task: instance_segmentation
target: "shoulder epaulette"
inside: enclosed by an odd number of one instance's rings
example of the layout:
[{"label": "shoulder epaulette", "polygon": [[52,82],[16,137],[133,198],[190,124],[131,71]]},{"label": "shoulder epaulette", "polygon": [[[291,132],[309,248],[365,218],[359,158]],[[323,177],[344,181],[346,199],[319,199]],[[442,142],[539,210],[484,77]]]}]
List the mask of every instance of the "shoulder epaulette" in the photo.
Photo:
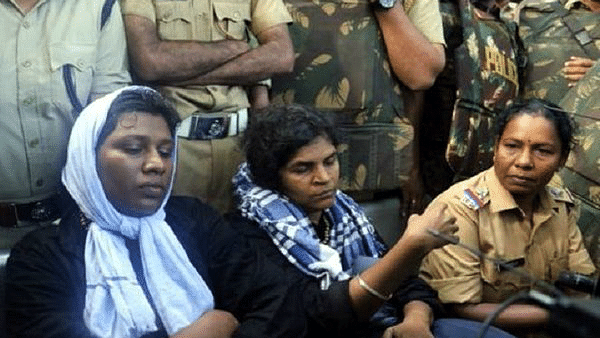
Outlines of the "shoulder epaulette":
[{"label": "shoulder epaulette", "polygon": [[574,203],[574,199],[571,193],[568,189],[564,188],[554,187],[548,187],[547,191],[554,200],[570,203]]},{"label": "shoulder epaulette", "polygon": [[479,209],[489,202],[489,190],[486,188],[476,188],[474,192],[472,188],[464,188],[462,199],[461,197],[461,202],[469,208],[475,210]]}]

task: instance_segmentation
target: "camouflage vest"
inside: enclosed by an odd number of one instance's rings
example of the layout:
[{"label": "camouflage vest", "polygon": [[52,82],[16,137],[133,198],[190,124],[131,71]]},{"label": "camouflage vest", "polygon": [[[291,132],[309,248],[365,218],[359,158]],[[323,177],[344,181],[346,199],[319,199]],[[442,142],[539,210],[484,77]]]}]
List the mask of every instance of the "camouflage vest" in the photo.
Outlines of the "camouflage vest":
[{"label": "camouflage vest", "polygon": [[572,56],[587,57],[595,60],[600,57],[599,49],[600,45],[600,14],[581,9],[575,9],[567,10],[564,6],[566,0],[530,0],[523,3],[519,15],[519,34],[527,51],[528,62],[523,83],[525,97],[537,97],[558,104],[567,92],[569,88],[563,72],[564,63]]},{"label": "camouflage vest", "polygon": [[562,107],[569,111],[579,127],[579,131],[576,137],[577,144],[565,166],[559,173],[563,184],[567,186],[580,206],[581,211],[578,225],[583,235],[586,246],[596,266],[600,266],[600,95],[600,63],[596,63],[578,83],[566,95],[560,103]]},{"label": "camouflage vest", "polygon": [[518,49],[515,30],[500,20],[478,18],[469,0],[460,0],[460,4],[463,32],[463,43],[455,50],[455,58],[457,77],[457,98],[455,102],[446,154],[446,159],[456,174],[463,176],[471,176],[491,166],[492,162],[494,141],[493,132],[493,123],[496,115],[501,111],[517,96],[519,88]]},{"label": "camouflage vest", "polygon": [[413,129],[405,114],[402,96],[403,88],[399,81],[392,75],[384,43],[379,31],[377,22],[367,1],[337,1],[285,0],[294,21],[289,28],[297,56],[293,73],[273,78],[273,103],[297,103],[311,105],[331,115],[341,134],[340,158],[340,187],[347,191],[370,190],[387,190],[401,187],[407,181],[407,175],[412,165]]}]

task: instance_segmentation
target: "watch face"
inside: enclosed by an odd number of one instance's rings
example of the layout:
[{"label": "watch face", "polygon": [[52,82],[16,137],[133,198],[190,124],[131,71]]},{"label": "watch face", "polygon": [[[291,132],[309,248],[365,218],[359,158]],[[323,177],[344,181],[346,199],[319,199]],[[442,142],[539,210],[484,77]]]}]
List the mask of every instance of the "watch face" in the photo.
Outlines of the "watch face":
[{"label": "watch face", "polygon": [[396,2],[396,0],[379,0],[379,5],[380,3],[381,7],[388,9],[393,7]]}]

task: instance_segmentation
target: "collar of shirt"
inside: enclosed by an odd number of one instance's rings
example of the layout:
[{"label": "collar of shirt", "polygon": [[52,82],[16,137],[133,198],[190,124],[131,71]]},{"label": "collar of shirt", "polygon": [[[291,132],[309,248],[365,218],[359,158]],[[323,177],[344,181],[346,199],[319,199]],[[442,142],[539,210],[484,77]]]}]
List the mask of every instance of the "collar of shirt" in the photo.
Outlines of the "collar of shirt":
[{"label": "collar of shirt", "polygon": [[[512,196],[501,184],[492,167],[484,173],[484,178],[483,182],[489,191],[490,205],[490,211],[494,213],[514,209],[520,209]],[[557,200],[562,200],[559,198],[553,198],[554,194],[549,194],[548,189],[562,190],[558,188],[551,188],[547,187],[539,192],[539,199],[540,203],[535,213],[543,214],[558,209],[558,204]]]}]

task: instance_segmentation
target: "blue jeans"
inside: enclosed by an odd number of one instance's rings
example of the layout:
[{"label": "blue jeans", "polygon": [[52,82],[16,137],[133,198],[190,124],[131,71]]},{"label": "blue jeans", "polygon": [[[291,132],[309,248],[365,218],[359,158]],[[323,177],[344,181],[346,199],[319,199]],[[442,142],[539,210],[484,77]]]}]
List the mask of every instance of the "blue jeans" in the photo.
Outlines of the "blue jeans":
[{"label": "blue jeans", "polygon": [[[432,331],[435,338],[477,338],[482,327],[482,323],[480,322],[456,318],[444,318],[435,320],[433,324]],[[495,327],[491,326],[488,329],[484,337],[487,338],[514,338],[516,337],[506,332]]]}]

